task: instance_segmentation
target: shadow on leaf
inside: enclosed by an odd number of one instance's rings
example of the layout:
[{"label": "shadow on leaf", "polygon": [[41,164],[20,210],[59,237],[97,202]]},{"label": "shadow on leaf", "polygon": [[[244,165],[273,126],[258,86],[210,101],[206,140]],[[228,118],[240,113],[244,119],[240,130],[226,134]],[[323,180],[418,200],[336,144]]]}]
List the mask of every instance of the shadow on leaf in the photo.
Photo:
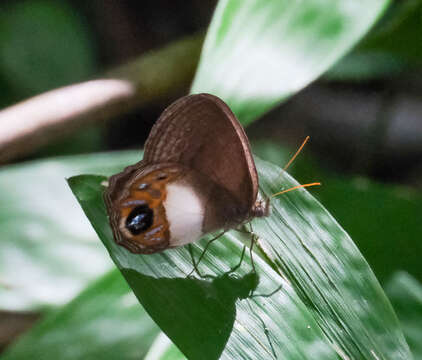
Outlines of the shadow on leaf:
[{"label": "shadow on leaf", "polygon": [[[180,348],[188,358],[210,360],[219,358],[230,336],[236,316],[236,300],[249,298],[257,286],[259,281],[258,276],[254,271],[240,277],[232,273],[227,273],[211,280],[205,280],[193,278],[156,278],[144,275],[129,269],[123,269],[123,273],[139,300],[148,311],[153,319],[159,320],[160,326],[167,334]],[[180,332],[181,322],[184,330]],[[141,288],[146,291],[135,291]],[[198,307],[199,302],[202,306]],[[168,300],[173,297],[172,301]]]}]

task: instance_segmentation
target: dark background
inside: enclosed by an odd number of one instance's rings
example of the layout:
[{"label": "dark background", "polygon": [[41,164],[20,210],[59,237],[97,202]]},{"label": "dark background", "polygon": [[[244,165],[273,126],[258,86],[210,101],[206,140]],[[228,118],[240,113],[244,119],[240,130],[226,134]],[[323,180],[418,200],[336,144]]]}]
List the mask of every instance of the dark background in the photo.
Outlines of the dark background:
[{"label": "dark background", "polygon": [[[273,139],[279,143],[296,147],[307,134],[311,136],[309,151],[319,158],[322,166],[347,174],[367,175],[381,181],[403,183],[420,186],[422,174],[422,103],[421,98],[422,76],[418,60],[422,42],[416,42],[421,32],[418,20],[413,29],[398,29],[400,37],[389,36],[388,46],[379,41],[381,48],[391,61],[400,64],[399,71],[394,66],[380,75],[376,74],[344,80],[337,76],[331,81],[330,73],[248,128],[250,139]],[[84,80],[183,37],[205,30],[210,20],[216,0],[191,0],[179,2],[169,0],[151,1],[34,1],[5,1],[2,5],[0,51],[9,54],[0,67],[0,83],[3,89],[0,95],[0,103],[3,107],[41,92],[63,85]],[[158,102],[112,121],[106,127],[90,129],[29,156],[31,158],[68,153],[136,147],[141,147],[152,125],[168,102]],[[394,2],[381,22],[362,42],[374,46],[379,30],[399,13],[404,2]],[[21,69],[19,76],[13,76],[17,68]]]}]

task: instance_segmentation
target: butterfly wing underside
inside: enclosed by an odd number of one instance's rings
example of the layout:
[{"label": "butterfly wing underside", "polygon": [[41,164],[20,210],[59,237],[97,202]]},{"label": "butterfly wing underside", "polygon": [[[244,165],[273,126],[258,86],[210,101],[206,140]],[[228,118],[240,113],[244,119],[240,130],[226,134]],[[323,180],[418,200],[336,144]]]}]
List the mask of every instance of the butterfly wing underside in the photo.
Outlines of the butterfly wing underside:
[{"label": "butterfly wing underside", "polygon": [[144,162],[150,164],[155,164],[164,162],[179,163],[197,171],[204,175],[231,193],[238,200],[238,205],[247,211],[253,206],[256,200],[258,189],[258,178],[251,152],[249,142],[242,127],[227,105],[217,97],[207,94],[198,94],[184,97],[174,103],[164,111],[154,126],[145,145]]}]

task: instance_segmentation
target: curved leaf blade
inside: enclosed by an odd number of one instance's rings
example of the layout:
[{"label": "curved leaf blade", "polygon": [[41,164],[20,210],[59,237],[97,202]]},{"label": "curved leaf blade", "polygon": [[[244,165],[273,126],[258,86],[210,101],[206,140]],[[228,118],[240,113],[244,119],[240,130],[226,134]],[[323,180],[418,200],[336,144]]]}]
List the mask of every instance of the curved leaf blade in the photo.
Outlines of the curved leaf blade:
[{"label": "curved leaf blade", "polygon": [[192,93],[206,92],[214,94],[225,100],[243,124],[249,123],[278,103],[306,86],[324,72],[351,48],[367,31],[380,15],[388,4],[389,0],[356,0],[352,1],[332,0],[310,0],[306,1],[284,0],[267,1],[253,0],[221,0],[218,4],[206,37],[198,70],[191,89]]},{"label": "curved leaf blade", "polygon": [[[383,287],[386,281],[397,271],[405,271],[422,281],[422,268],[420,264],[420,254],[422,254],[422,243],[419,238],[422,233],[422,223],[419,218],[422,213],[422,194],[406,186],[381,183],[359,176],[350,178],[334,174],[319,166],[312,154],[306,153],[300,156],[289,170],[294,177],[303,181],[311,179],[317,179],[324,185],[314,190],[314,195],[348,232],[363,255]],[[275,164],[286,164],[293,152],[275,143],[266,141],[252,142],[253,152],[260,157]],[[351,211],[355,209],[360,211]]]},{"label": "curved leaf blade", "polygon": [[[280,199],[273,200],[273,215],[262,222],[256,222],[256,231],[262,240],[262,247],[270,262],[285,276],[290,280],[300,297],[306,302],[329,339],[339,349],[351,358],[408,359],[410,355],[408,347],[392,307],[372,271],[348,235],[328,212],[305,189],[288,193]],[[286,172],[280,177],[281,170],[267,163],[260,161],[260,186],[267,195],[275,193],[281,188],[288,188],[298,185]]]},{"label": "curved leaf blade", "polygon": [[[255,259],[255,265],[259,270],[259,293],[269,294],[282,284],[282,290],[270,297],[248,298],[248,293],[256,288],[258,279],[251,269],[250,258],[246,255],[239,270],[232,274],[227,272],[240,261],[243,243],[232,235],[223,238],[209,251],[201,263],[201,271],[212,276],[212,280],[193,278],[187,276],[192,270],[192,262],[186,247],[151,255],[140,255],[132,254],[115,243],[108,223],[102,198],[104,177],[92,176],[80,176],[69,179],[69,183],[85,212],[110,253],[113,260],[120,269],[144,307],[160,327],[189,359],[255,359],[264,356],[273,358],[272,346],[277,346],[277,355],[285,359],[306,359],[313,354],[322,359],[336,359],[335,353],[323,337],[322,333],[308,311],[287,282],[282,280],[262,259]],[[206,241],[201,241],[198,246],[200,250],[205,246]],[[273,334],[269,341],[268,330]],[[197,257],[202,251],[195,251]],[[271,309],[270,316],[265,309]],[[284,304],[281,309],[277,304]]]},{"label": "curved leaf blade", "polygon": [[[254,259],[259,278],[252,271],[248,255],[234,275],[227,272],[238,262],[242,247],[243,235],[231,232],[209,250],[201,263],[200,270],[212,276],[212,280],[185,277],[192,269],[192,262],[186,247],[152,255],[133,255],[114,243],[108,223],[102,198],[103,189],[100,185],[104,177],[82,176],[69,179],[72,189],[97,232],[144,307],[161,328],[189,359],[216,359],[261,358],[265,353],[268,358],[302,359],[311,358],[368,358],[389,359],[392,353],[396,359],[409,359],[410,354],[393,311],[373,274],[355,246],[335,221],[305,190],[298,191],[272,203],[273,213],[269,218],[253,220],[253,230],[260,237],[259,244],[264,253]],[[268,196],[281,186],[294,186],[298,184],[286,174],[280,176],[281,169],[258,160],[261,183],[264,191]],[[196,258],[207,242],[204,238],[194,246]],[[270,294],[281,285],[281,289],[270,296],[250,297],[250,293]]]}]

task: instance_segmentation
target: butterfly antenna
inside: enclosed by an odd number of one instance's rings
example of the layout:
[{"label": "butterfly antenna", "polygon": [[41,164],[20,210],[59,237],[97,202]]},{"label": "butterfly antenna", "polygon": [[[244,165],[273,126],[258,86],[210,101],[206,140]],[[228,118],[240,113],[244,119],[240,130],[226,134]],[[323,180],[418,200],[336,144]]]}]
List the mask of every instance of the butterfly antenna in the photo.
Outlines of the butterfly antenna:
[{"label": "butterfly antenna", "polygon": [[293,156],[288,162],[283,169],[284,171],[288,169],[288,168],[293,162],[300,153],[308,141],[309,141],[310,137],[308,136],[307,136],[299,148]]},{"label": "butterfly antenna", "polygon": [[283,194],[300,188],[304,188],[314,186],[318,186],[322,184],[318,182],[313,182],[315,183],[304,184],[296,186],[293,187],[276,193],[271,195],[271,197],[275,197]]}]

